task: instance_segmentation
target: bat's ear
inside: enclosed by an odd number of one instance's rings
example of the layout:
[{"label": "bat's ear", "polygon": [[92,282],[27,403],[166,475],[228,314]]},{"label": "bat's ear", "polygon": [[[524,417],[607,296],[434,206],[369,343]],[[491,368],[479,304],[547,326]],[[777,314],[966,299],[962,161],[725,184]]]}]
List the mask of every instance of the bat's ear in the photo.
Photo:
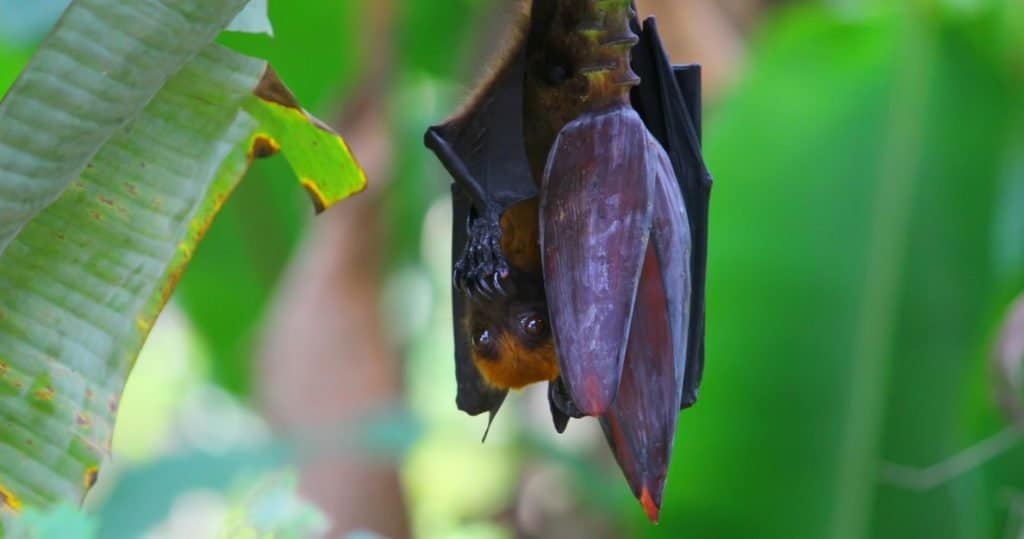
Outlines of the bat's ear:
[{"label": "bat's ear", "polygon": [[571,400],[566,391],[563,380],[559,377],[549,382],[548,393],[549,405],[555,430],[560,434],[564,432],[571,417],[582,417],[575,405]]},{"label": "bat's ear", "polygon": [[[549,406],[552,417],[553,425],[557,433],[562,434],[565,430],[569,421],[570,417],[561,410],[552,399],[550,395],[550,386],[549,389]],[[550,382],[550,384],[554,384],[556,382]]]},{"label": "bat's ear", "polygon": [[637,287],[651,226],[653,181],[652,162],[648,157],[650,137],[641,120],[631,108],[624,107],[600,114],[584,116],[568,124],[561,132],[553,145],[545,171],[540,210],[542,260],[552,330],[562,377],[571,399],[584,415],[600,415],[609,408],[617,392]]},{"label": "bat's ear", "polygon": [[570,417],[552,407],[552,415],[553,425],[559,435],[560,434],[564,433],[567,427]]},{"label": "bat's ear", "polygon": [[502,393],[501,399],[496,402],[491,410],[489,410],[488,422],[481,440],[481,444],[482,443],[486,442],[487,437],[494,420],[498,411],[503,403],[504,400],[507,395],[507,391]]}]

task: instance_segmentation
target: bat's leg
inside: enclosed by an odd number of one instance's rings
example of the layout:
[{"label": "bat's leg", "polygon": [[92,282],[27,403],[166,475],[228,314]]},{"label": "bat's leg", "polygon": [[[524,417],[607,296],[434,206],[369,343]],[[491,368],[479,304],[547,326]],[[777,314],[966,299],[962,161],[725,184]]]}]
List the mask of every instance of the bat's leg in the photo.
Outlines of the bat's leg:
[{"label": "bat's leg", "polygon": [[474,210],[469,218],[465,250],[456,263],[453,273],[453,285],[470,295],[488,297],[496,293],[501,293],[501,287],[494,284],[508,276],[509,266],[501,248],[501,237],[500,208],[477,178],[470,173],[462,159],[438,128],[430,128],[425,135],[425,144],[434,151],[451,174],[455,184],[469,200]]},{"label": "bat's leg", "polygon": [[456,261],[453,273],[454,286],[472,296],[490,297],[504,292],[500,283],[509,276],[509,265],[502,251],[501,244],[502,232],[499,213],[496,209],[487,209],[477,216],[471,216],[468,225],[466,247],[460,258]]}]

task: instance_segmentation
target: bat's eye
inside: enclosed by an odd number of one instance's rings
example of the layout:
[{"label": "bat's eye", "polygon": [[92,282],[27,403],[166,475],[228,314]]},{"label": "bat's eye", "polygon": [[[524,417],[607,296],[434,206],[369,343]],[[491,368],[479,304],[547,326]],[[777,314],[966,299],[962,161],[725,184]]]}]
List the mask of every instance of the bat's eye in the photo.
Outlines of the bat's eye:
[{"label": "bat's eye", "polygon": [[474,333],[473,338],[475,346],[479,348],[489,348],[492,344],[493,339],[490,331],[486,329],[480,329]]},{"label": "bat's eye", "polygon": [[527,335],[534,338],[540,338],[545,336],[548,331],[548,326],[544,317],[535,313],[523,317],[520,322],[523,332]]}]

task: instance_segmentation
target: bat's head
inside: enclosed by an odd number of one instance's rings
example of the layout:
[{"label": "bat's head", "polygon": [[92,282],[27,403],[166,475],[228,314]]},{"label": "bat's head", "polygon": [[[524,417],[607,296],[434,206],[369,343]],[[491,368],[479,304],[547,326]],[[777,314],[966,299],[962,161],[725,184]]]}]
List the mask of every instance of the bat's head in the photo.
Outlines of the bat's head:
[{"label": "bat's head", "polygon": [[469,337],[471,354],[474,363],[485,380],[493,386],[502,389],[517,389],[536,382],[553,380],[558,377],[559,369],[552,339],[542,280],[539,275],[530,275],[514,268],[506,284],[510,294],[503,297],[484,300],[467,299],[466,333]]}]

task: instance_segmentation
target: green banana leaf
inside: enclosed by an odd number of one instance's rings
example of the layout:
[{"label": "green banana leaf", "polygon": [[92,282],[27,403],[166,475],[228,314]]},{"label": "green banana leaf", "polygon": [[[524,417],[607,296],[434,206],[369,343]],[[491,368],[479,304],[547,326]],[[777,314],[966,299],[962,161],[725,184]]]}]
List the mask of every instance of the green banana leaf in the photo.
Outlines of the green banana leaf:
[{"label": "green banana leaf", "polygon": [[319,210],[365,187],[365,178],[341,138],[306,113],[264,61],[246,57],[212,42],[246,4],[245,0],[195,0],[167,3],[155,1],[81,0],[72,3],[0,105],[0,523],[27,507],[47,506],[59,501],[80,502],[95,481],[109,446],[120,394],[138,351],[215,215],[236,187],[253,159],[282,152]]}]

